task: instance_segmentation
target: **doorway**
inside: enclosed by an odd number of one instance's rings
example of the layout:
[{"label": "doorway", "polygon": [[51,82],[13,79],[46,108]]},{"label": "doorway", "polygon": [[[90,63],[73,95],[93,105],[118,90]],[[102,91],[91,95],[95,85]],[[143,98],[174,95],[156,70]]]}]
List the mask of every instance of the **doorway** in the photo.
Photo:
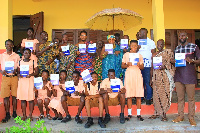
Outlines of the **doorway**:
[{"label": "doorway", "polygon": [[30,16],[23,16],[19,15],[17,16],[13,16],[13,35],[14,47],[13,51],[17,53],[19,52],[19,49],[21,45],[22,39],[26,38],[27,36],[27,30],[30,26]]}]

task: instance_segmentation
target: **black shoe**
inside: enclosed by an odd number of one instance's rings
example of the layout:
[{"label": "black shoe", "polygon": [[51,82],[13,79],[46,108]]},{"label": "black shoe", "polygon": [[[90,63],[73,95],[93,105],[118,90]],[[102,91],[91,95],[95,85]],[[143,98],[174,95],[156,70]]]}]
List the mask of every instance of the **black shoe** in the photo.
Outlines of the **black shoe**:
[{"label": "black shoe", "polygon": [[142,115],[138,115],[137,118],[139,121],[143,121],[144,119],[140,116]]},{"label": "black shoe", "polygon": [[151,105],[151,100],[146,100],[146,105]]},{"label": "black shoe", "polygon": [[88,117],[88,120],[84,127],[87,128],[88,128],[92,125],[94,124],[93,119],[94,118]]},{"label": "black shoe", "polygon": [[125,120],[124,113],[120,113],[120,123],[123,124],[125,123]]},{"label": "black shoe", "polygon": [[82,124],[82,121],[79,116],[80,115],[76,115],[75,120],[77,123],[78,124]]},{"label": "black shoe", "polygon": [[[62,117],[58,117],[57,121],[58,120],[62,120],[64,118]],[[71,116],[70,115],[70,117],[71,117]]]},{"label": "black shoe", "polygon": [[71,121],[71,117],[72,116],[68,115],[64,118],[63,118],[61,122],[65,123],[69,121]]},{"label": "black shoe", "polygon": [[102,118],[100,116],[98,119],[98,124],[99,124],[101,128],[106,128],[106,124],[104,123]]},{"label": "black shoe", "polygon": [[7,123],[8,121],[11,117],[10,115],[6,115],[6,116],[3,120],[2,118],[2,123]]},{"label": "black shoe", "polygon": [[132,115],[128,115],[129,118],[132,118]]},{"label": "black shoe", "polygon": [[103,121],[106,125],[110,120],[110,114],[106,114],[104,120]]},{"label": "black shoe", "polygon": [[18,117],[17,116],[16,112],[13,112],[12,117],[14,118]]},{"label": "black shoe", "polygon": [[52,120],[57,120],[59,118],[57,117],[53,117]]}]

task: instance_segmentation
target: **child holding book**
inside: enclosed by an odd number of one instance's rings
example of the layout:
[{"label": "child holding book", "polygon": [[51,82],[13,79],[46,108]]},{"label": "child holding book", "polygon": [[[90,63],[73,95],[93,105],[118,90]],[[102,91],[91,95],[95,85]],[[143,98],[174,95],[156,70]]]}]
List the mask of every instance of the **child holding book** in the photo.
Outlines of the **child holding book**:
[{"label": "child holding book", "polygon": [[[38,75],[38,71],[37,62],[31,59],[30,58],[31,54],[31,50],[26,48],[23,53],[24,59],[20,61],[19,60],[18,69],[18,77],[19,77],[17,93],[17,99],[21,100],[21,106],[23,115],[22,120],[26,120],[27,119],[26,112],[27,100],[29,103],[29,113],[30,111],[29,117],[32,121],[33,120],[32,113],[33,113],[34,105],[35,94],[34,91],[34,76],[36,76]],[[27,71],[25,72],[25,68],[23,71],[23,69],[25,66],[28,67],[28,74]],[[23,74],[26,73],[28,75]]]},{"label": "child holding book", "polygon": [[[37,63],[36,51],[35,53],[36,49],[36,44],[40,43],[39,42],[36,38],[35,40],[33,36],[34,36],[34,29],[30,27],[30,28],[27,29],[27,38],[22,40],[21,47],[21,52],[23,55],[23,52],[25,48],[29,48],[30,49],[31,48],[32,49],[32,53],[30,59],[35,60]],[[22,55],[22,59],[24,58]]]},{"label": "child holding book", "polygon": [[[145,120],[141,117],[140,113],[141,109],[141,97],[144,97],[143,79],[141,72],[142,69],[144,69],[143,61],[143,57],[138,53],[137,54],[138,42],[137,40],[131,40],[130,45],[130,52],[125,53],[123,56],[122,63],[122,68],[124,68],[126,69],[125,76],[124,84],[126,89],[126,93],[128,112],[128,117],[131,118],[132,116],[132,98],[135,97],[136,97],[137,111],[137,116],[138,120],[142,121]],[[139,59],[133,58],[130,57],[135,55],[138,58]],[[137,63],[134,62],[136,61]],[[135,54],[132,54],[133,53]]]},{"label": "child holding book", "polygon": [[49,105],[52,94],[52,89],[53,87],[50,81],[48,81],[49,75],[49,71],[47,70],[43,70],[42,73],[41,77],[42,76],[43,83],[43,87],[37,90],[36,89],[37,101],[38,107],[40,111],[40,115],[39,117],[40,119],[44,118],[44,113],[43,108],[45,105],[46,113],[46,117],[51,120],[52,119],[49,113],[49,109],[50,110],[48,106]]},{"label": "child holding book", "polygon": [[54,85],[52,91],[54,98],[50,101],[49,106],[53,111],[55,113],[55,117],[53,117],[53,120],[62,120],[62,114],[64,114],[64,110],[61,103],[61,97],[63,96],[63,92],[65,92],[65,84],[67,76],[67,72],[65,70],[61,70],[59,76],[60,78],[59,85]]},{"label": "child holding book", "polygon": [[13,53],[13,49],[14,45],[12,40],[9,39],[5,41],[6,52],[0,54],[0,60],[1,68],[0,72],[2,75],[1,88],[1,92],[0,97],[3,98],[6,115],[4,119],[2,119],[2,123],[6,123],[11,118],[10,113],[10,95],[12,95],[12,96],[13,114],[12,115],[14,118],[17,117],[16,111],[17,105],[17,98],[16,100],[17,94],[18,79],[17,74],[17,65],[20,59],[19,55],[14,52]]},{"label": "child holding book", "polygon": [[98,82],[98,74],[96,72],[92,72],[91,74],[92,78],[92,81],[87,83],[87,85],[85,86],[87,90],[86,92],[85,105],[88,117],[88,120],[86,124],[85,123],[85,128],[88,128],[95,123],[93,123],[93,118],[91,116],[91,107],[98,106],[99,108],[99,113],[98,124],[99,124],[101,128],[106,128],[106,126],[103,122],[103,100],[102,96],[99,95],[100,86],[100,82]]},{"label": "child holding book", "polygon": [[[115,70],[113,69],[109,69],[108,72],[108,78],[104,79],[101,84],[101,88],[99,94],[103,96],[104,106],[106,114],[105,113],[104,123],[107,124],[110,120],[110,116],[108,106],[115,106],[119,104],[120,102],[121,108],[120,119],[120,123],[123,124],[125,123],[124,113],[125,103],[125,96],[126,90],[123,85],[122,81],[118,78],[115,77]],[[111,79],[112,80],[118,80],[117,86],[119,86],[119,87],[117,92],[114,92],[114,88],[112,89]]]},{"label": "child holding book", "polygon": [[79,106],[78,109],[77,115],[75,116],[75,120],[77,123],[78,124],[82,124],[82,121],[79,116],[82,110],[85,105],[85,89],[83,80],[80,80],[80,72],[78,71],[74,71],[72,75],[72,77],[74,84],[74,89],[75,89],[73,93],[70,94],[69,91],[65,91],[61,99],[62,106],[66,114],[66,117],[60,122],[64,122],[65,123],[71,120],[71,117],[68,110],[68,105],[75,106]]}]

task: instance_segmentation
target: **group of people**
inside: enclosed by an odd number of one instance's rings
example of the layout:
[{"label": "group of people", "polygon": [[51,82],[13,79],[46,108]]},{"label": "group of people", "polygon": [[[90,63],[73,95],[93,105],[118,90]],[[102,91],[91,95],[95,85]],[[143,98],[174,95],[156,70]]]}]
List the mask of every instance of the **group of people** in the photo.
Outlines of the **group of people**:
[{"label": "group of people", "polygon": [[[12,116],[17,117],[16,108],[17,110],[17,99],[21,100],[22,117],[23,121],[27,119],[26,110],[27,102],[29,102],[29,118],[33,120],[32,114],[34,109],[34,99],[37,99],[38,107],[40,111],[40,119],[44,118],[44,106],[46,110],[46,117],[51,120],[61,120],[61,122],[67,122],[71,120],[70,112],[68,110],[68,106],[79,106],[75,120],[78,123],[82,123],[80,116],[81,111],[85,107],[87,112],[88,118],[85,128],[88,128],[94,124],[91,115],[91,107],[99,107],[99,114],[98,123],[101,128],[105,128],[110,119],[109,106],[121,105],[120,123],[124,123],[132,117],[132,99],[136,97],[137,113],[137,118],[140,122],[144,120],[141,116],[141,100],[146,98],[146,104],[151,105],[152,95],[155,111],[155,115],[150,116],[150,119],[155,119],[161,116],[161,121],[167,121],[166,113],[169,109],[171,104],[171,94],[175,85],[178,97],[178,117],[172,121],[176,123],[184,121],[184,104],[185,90],[188,96],[189,106],[189,121],[192,126],[197,126],[194,119],[195,111],[195,99],[194,101],[196,79],[195,68],[194,64],[199,64],[200,52],[197,45],[187,42],[187,33],[182,30],[179,34],[179,43],[174,52],[169,49],[164,49],[164,39],[157,40],[157,52],[155,42],[147,37],[148,31],[142,27],[136,35],[137,40],[131,40],[129,46],[122,49],[120,46],[120,34],[110,35],[107,36],[108,44],[98,40],[96,47],[96,52],[92,53],[89,52],[89,45],[94,43],[90,41],[87,43],[87,31],[80,31],[80,37],[81,41],[75,45],[68,43],[68,37],[66,33],[62,35],[62,43],[59,39],[54,38],[53,42],[48,42],[48,35],[46,31],[41,32],[41,42],[33,38],[34,29],[28,27],[27,32],[28,37],[22,40],[21,47],[21,52],[23,56],[21,57],[12,50],[14,46],[13,41],[9,39],[5,41],[6,52],[0,55],[0,59],[2,79],[1,88],[1,97],[4,98],[4,105],[6,113],[6,117],[1,121],[4,123],[10,119],[10,92],[12,96],[13,111]],[[175,67],[176,61],[174,57],[174,53],[185,53],[186,67]],[[80,74],[85,70],[89,70],[92,80],[86,84]],[[49,80],[50,74],[55,74],[59,72],[59,85],[53,85]],[[153,57],[162,57],[162,65],[157,69],[153,68]],[[73,81],[75,91],[72,93],[65,89],[65,81]],[[43,85],[39,90],[34,85],[34,77],[42,77]],[[22,76],[20,72],[23,66],[29,66],[29,72],[26,76]],[[111,87],[111,81],[118,81],[119,86],[117,91]],[[81,52],[78,44],[86,44],[86,52]],[[126,97],[127,99],[128,117],[125,118],[124,113]],[[14,68],[10,71],[5,65],[14,61]],[[105,46],[112,44],[113,53],[109,53]],[[55,117],[52,118],[49,113],[50,109],[55,113]],[[63,49],[63,45],[68,47],[68,54]],[[138,60],[135,62],[131,56],[137,56]],[[144,45],[139,44],[141,40],[146,41]],[[128,35],[124,35],[124,39],[129,39]],[[105,116],[103,120],[103,111],[105,108]]]}]

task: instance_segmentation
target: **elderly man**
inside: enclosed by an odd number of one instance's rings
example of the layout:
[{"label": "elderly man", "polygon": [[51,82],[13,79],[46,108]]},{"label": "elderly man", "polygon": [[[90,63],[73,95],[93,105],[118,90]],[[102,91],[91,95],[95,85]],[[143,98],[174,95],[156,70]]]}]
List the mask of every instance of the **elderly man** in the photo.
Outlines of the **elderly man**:
[{"label": "elderly man", "polygon": [[[181,31],[179,34],[179,41],[180,45],[177,46],[175,50],[175,54],[178,53],[185,53],[186,66],[184,67],[176,67],[175,75],[174,79],[178,98],[178,116],[176,119],[172,120],[175,124],[184,120],[184,115],[185,95],[185,91],[187,94],[188,100],[188,104],[189,116],[188,114],[189,121],[192,126],[196,126],[196,123],[194,119],[195,113],[195,98],[194,100],[195,92],[195,85],[197,82],[196,77],[195,64],[199,64],[200,62],[200,52],[199,47],[195,44],[190,43],[187,41],[188,37],[186,32],[185,31]],[[171,59],[171,63],[175,63],[176,62],[175,59]]]}]

